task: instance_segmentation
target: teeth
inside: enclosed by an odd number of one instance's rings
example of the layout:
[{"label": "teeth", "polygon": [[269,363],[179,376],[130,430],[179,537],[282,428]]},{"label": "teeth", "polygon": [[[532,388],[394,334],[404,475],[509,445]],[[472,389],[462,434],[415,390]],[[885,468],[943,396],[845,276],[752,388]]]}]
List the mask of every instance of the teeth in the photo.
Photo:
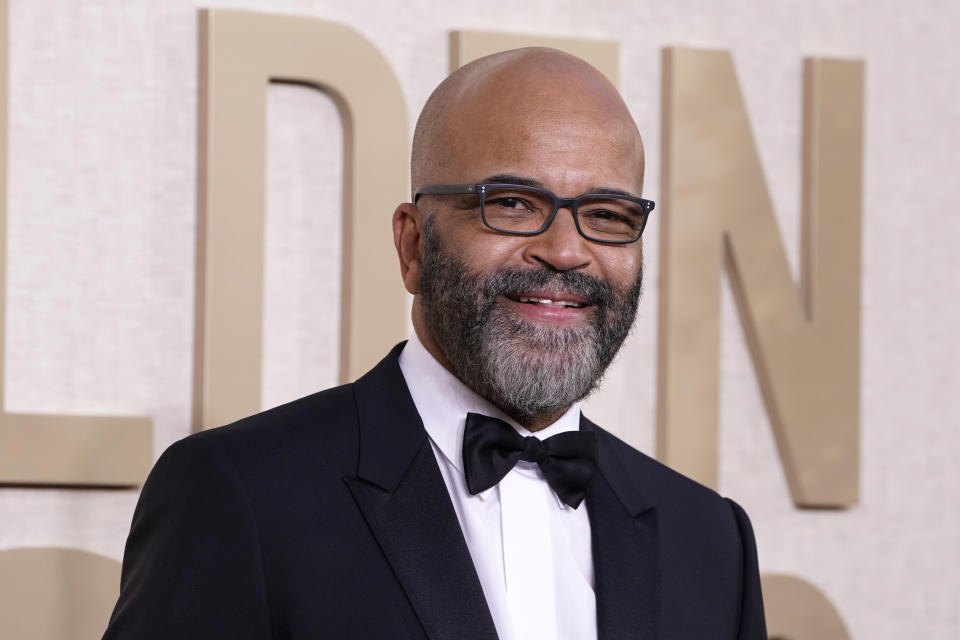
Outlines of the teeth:
[{"label": "teeth", "polygon": [[555,301],[550,299],[544,298],[520,297],[517,301],[524,303],[548,304],[565,307],[582,307],[583,305],[578,303],[566,301]]}]

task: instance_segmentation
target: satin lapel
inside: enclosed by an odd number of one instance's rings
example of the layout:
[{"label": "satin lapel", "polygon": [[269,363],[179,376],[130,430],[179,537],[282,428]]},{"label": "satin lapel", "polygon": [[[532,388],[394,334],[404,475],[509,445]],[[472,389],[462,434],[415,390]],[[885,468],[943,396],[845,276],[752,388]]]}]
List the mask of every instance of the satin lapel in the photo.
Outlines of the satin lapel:
[{"label": "satin lapel", "polygon": [[432,639],[496,640],[497,634],[463,535],[434,455],[401,373],[397,359],[401,344],[372,371],[358,381],[354,386],[359,418],[360,446],[357,476],[343,478],[407,596],[427,636]]},{"label": "satin lapel", "polygon": [[621,468],[606,440],[610,436],[590,423],[581,426],[598,431],[600,446],[599,472],[586,502],[591,526],[597,605],[598,640],[655,639],[658,633],[660,610],[660,582],[659,533],[656,508],[644,502]]}]

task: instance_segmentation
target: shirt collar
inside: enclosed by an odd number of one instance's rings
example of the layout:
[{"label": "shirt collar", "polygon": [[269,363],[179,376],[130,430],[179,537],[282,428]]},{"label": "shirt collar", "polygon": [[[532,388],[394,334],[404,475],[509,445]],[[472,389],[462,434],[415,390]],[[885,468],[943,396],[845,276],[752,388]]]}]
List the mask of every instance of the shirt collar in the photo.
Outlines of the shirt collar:
[{"label": "shirt collar", "polygon": [[[508,423],[522,436],[534,435],[542,440],[562,432],[579,430],[581,402],[575,402],[556,422],[533,434],[523,427],[497,407],[468,387],[436,360],[422,344],[414,332],[399,356],[399,364],[412,398],[429,437],[453,467],[463,474],[462,445],[466,414],[472,412],[498,418]],[[484,499],[492,488],[477,495]]]}]

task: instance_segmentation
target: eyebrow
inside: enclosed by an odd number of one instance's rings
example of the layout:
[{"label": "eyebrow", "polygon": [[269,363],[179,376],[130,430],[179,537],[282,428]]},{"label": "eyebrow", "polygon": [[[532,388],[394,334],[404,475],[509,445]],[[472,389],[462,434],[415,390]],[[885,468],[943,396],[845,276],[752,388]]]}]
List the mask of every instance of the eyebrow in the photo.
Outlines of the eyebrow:
[{"label": "eyebrow", "polygon": [[[484,183],[494,183],[533,187],[546,189],[543,183],[535,179],[509,174],[497,174],[488,177],[481,181]],[[620,196],[625,196],[635,198],[642,197],[630,192],[620,189],[610,187],[596,186],[586,193]]]}]

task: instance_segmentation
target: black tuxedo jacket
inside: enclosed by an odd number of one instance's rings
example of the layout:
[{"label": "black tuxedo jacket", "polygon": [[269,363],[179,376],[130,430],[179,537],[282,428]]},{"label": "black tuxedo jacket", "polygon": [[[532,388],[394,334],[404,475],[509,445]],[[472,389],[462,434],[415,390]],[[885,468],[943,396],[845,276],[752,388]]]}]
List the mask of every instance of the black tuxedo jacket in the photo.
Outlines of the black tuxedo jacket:
[{"label": "black tuxedo jacket", "polygon": [[[494,640],[497,635],[437,462],[398,365],[399,344],[379,365],[355,383],[324,391],[222,428],[197,433],[172,445],[160,458],[144,486],[126,546],[120,595],[104,639],[368,639]],[[599,473],[586,503],[591,524],[599,639],[761,639],[765,633],[754,540],[747,516],[737,505],[648,458],[583,418],[580,428],[596,432],[600,443]]]}]

